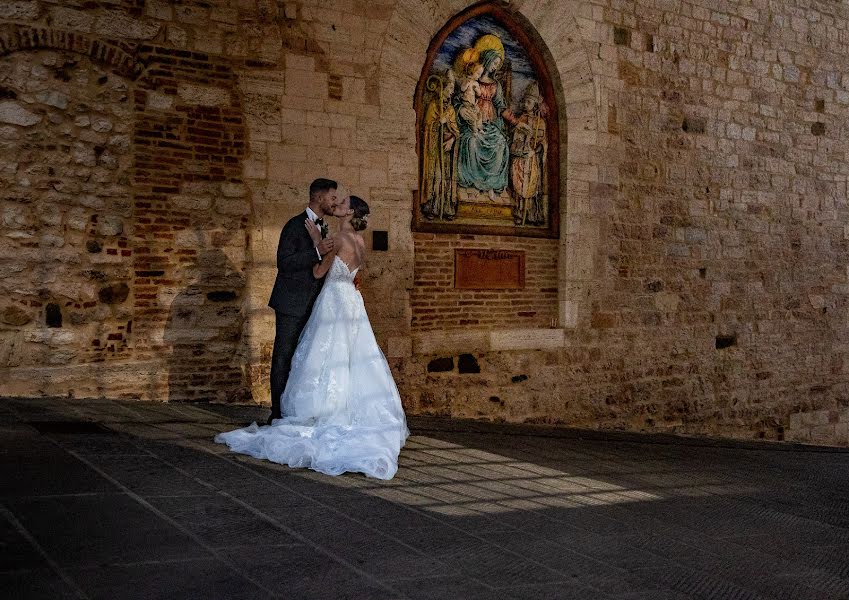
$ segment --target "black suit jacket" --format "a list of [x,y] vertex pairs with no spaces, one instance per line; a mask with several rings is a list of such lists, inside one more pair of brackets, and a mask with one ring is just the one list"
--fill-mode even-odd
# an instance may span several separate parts
[[277,252],[277,275],[268,305],[276,311],[291,316],[302,317],[309,312],[323,285],[324,279],[317,279],[313,276],[312,267],[319,262],[319,256],[305,227],[304,222],[308,218],[306,210],[288,221],[281,232]]

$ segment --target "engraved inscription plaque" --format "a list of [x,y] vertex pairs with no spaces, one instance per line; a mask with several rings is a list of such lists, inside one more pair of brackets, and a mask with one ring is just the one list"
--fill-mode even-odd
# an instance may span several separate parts
[[455,254],[455,289],[482,289],[486,290],[505,289],[520,289],[525,287],[525,253],[521,251],[489,250],[480,249],[456,249]]

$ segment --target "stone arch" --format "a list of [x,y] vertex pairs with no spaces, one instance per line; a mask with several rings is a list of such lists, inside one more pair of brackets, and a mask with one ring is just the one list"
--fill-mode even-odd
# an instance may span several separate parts
[[[582,32],[574,16],[581,8],[576,0],[526,0],[510,3],[506,8],[531,25],[533,32],[544,45],[550,58],[549,72],[559,79],[558,99],[561,104],[560,120],[561,156],[559,276],[559,321],[562,326],[575,327],[589,318],[588,299],[592,282],[600,276],[597,258],[601,247],[602,217],[591,209],[589,200],[592,189],[602,181],[597,165],[601,131],[600,90],[588,51],[591,45],[589,32]],[[421,71],[421,66],[433,36],[455,15],[477,3],[460,0],[399,0],[390,19],[382,45],[379,64],[381,118],[392,122],[396,130],[395,139],[406,147],[401,159],[414,171],[416,163],[416,116],[412,101]]]
[[7,25],[0,28],[0,57],[19,51],[43,49],[64,50],[84,55],[94,62],[109,66],[118,74],[134,81],[142,72],[145,67],[131,53],[114,43],[77,33],[52,28],[38,27],[24,27]]

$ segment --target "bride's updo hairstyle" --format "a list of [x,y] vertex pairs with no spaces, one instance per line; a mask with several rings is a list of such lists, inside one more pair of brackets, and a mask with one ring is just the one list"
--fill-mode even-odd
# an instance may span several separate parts
[[368,218],[370,211],[368,204],[359,197],[351,195],[350,198],[350,207],[353,211],[353,215],[351,221],[351,225],[355,231],[362,231],[367,228]]

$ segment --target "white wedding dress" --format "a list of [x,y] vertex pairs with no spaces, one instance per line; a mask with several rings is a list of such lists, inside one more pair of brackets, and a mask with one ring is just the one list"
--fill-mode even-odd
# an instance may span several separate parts
[[398,455],[409,434],[398,391],[385,358],[376,341],[360,294],[352,282],[358,269],[352,272],[337,255],[334,260],[293,356],[290,374],[281,403],[285,415],[268,426],[251,426],[217,435],[215,441],[229,446],[232,451],[295,467],[305,467],[330,475],[338,475],[344,472],[360,472],[379,479],[391,479],[397,470]]

